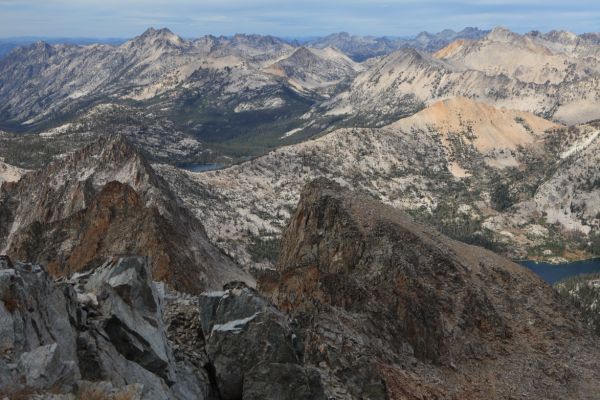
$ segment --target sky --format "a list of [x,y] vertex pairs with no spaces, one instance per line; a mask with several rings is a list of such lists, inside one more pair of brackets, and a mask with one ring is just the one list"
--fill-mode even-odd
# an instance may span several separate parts
[[52,37],[88,37],[105,38],[110,37],[129,38],[140,34],[150,26],[157,28],[167,27],[182,37],[198,37],[206,34],[229,35],[236,33],[270,34],[285,37],[302,37],[319,36],[342,31],[360,35],[414,36],[422,31],[437,32],[446,28],[457,30],[470,26],[488,29],[499,25],[521,33],[533,30],[548,31],[554,29],[563,29],[579,33],[600,31],[600,1],[592,0],[411,0],[180,0],[0,0],[0,38],[27,36]]

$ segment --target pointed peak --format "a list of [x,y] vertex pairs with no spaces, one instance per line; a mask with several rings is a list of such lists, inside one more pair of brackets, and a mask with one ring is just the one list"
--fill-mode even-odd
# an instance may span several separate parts
[[293,53],[294,56],[310,56],[314,57],[315,55],[310,49],[304,46],[300,46],[300,47],[296,49]]
[[416,37],[415,36],[416,40],[423,39],[431,38],[433,35],[426,31],[422,31]]
[[491,30],[487,36],[487,40],[497,41],[501,41],[505,42],[508,41],[512,41],[519,37],[519,35],[511,31],[507,28],[501,26],[497,26]]
[[145,167],[150,167],[144,157],[136,147],[122,134],[115,134],[113,135],[101,137],[96,141],[71,154],[65,159],[58,162],[58,164],[67,165],[78,165],[82,163],[101,164],[105,164],[115,166],[126,162],[133,159],[137,159]]
[[53,46],[46,42],[41,40],[39,40],[29,45],[21,47],[19,47],[15,50],[31,51],[39,53],[41,52],[49,54],[53,51]]
[[426,59],[425,54],[417,49],[413,48],[403,48],[393,53],[392,54],[394,59],[400,60],[409,60],[413,61],[418,60],[418,61]]
[[576,43],[579,39],[578,35],[572,32],[563,30],[553,30],[544,35],[545,38],[550,41],[566,44],[572,44]]
[[135,38],[130,42],[140,44],[158,44],[179,45],[183,44],[184,40],[180,37],[167,28],[156,29],[152,27],[150,27],[143,33]]
[[447,35],[445,36],[456,35],[457,33],[457,32],[451,29],[445,29],[440,32],[439,31],[439,35]]
[[281,66],[290,65],[298,66],[299,65],[303,65],[307,63],[311,63],[318,62],[321,58],[307,47],[301,46],[294,50],[290,55],[283,59],[277,62],[276,64]]
[[101,138],[97,142],[90,144],[91,148],[103,155],[116,160],[123,160],[135,157],[143,158],[139,151],[123,134],[120,133]]
[[165,35],[175,35],[172,31],[165,27],[163,28],[157,29],[153,27],[151,27],[142,33],[141,37],[153,37]]

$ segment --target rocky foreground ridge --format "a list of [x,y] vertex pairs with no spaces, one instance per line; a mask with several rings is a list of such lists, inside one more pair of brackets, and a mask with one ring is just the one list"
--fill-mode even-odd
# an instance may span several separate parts
[[[489,251],[452,240],[431,229],[414,222],[401,211],[322,179],[313,182],[304,189],[298,206],[283,236],[276,277],[262,279],[259,286],[280,307],[297,320],[303,336],[305,362],[324,367],[324,380],[346,388],[341,398],[390,398],[394,399],[445,398],[470,399],[493,398],[595,398],[600,350],[597,338],[591,338],[573,310],[552,289],[533,273]],[[356,379],[356,371],[362,371],[360,379]]]
[[263,399],[313,399],[311,381],[318,387],[318,376],[310,375],[300,363],[287,317],[251,289],[240,283],[228,286],[225,291],[192,296],[170,291],[166,286],[151,281],[149,261],[144,257],[128,257],[109,260],[93,272],[76,274],[67,280],[53,281],[45,270],[35,264],[13,263],[6,256],[0,260],[0,328],[2,332],[0,368],[0,398],[73,399],[238,399]]
[[412,221],[401,212],[322,178],[307,185],[285,232],[276,272],[259,280],[260,293],[241,282],[230,282],[220,291],[205,292],[199,295],[183,294],[151,278],[153,260],[146,257],[116,257],[93,269],[53,280],[43,268],[33,264],[12,262],[6,257],[0,261],[0,389],[5,397],[71,399],[83,398],[136,399],[475,399],[487,398],[594,399],[599,391],[600,341],[580,322],[577,312],[551,288],[532,273],[488,251],[457,242]]

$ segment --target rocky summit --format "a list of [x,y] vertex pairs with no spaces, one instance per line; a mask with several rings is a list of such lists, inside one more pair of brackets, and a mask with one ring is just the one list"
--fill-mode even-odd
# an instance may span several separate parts
[[320,179],[304,188],[299,205],[284,233],[276,276],[262,279],[259,285],[278,306],[297,321],[303,344],[303,359],[319,370],[325,385],[335,398],[406,399],[438,398],[465,399],[498,398],[591,399],[597,397],[600,344],[576,318],[577,313],[550,287],[531,272],[486,250],[454,241],[415,222],[398,210],[343,188],[334,182]]
[[558,399],[595,399],[599,390],[600,339],[592,335],[570,303],[531,272],[487,250],[457,242],[419,224],[400,211],[322,177],[307,185],[284,233],[276,271],[261,274],[257,291],[239,280],[226,283],[221,289],[192,294],[176,291],[170,282],[157,282],[153,274],[151,257],[130,256],[109,258],[94,268],[53,279],[43,266],[0,258],[0,393],[6,398],[61,399],[204,399],[215,400],[258,399],[502,399],[513,398]]
[[105,258],[122,254],[140,254],[153,257],[152,270],[155,279],[171,283],[176,289],[191,292],[220,287],[229,280],[243,280],[251,284],[254,280],[208,241],[202,225],[181,203],[141,154],[122,135],[103,139],[52,164],[47,168],[25,174],[18,182],[3,184],[0,196],[0,242],[4,252],[15,259],[26,260],[43,264],[53,276],[58,277],[91,269],[104,262]]

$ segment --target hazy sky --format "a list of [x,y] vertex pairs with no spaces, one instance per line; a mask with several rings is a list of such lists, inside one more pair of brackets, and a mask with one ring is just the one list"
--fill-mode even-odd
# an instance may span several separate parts
[[278,0],[38,0],[0,0],[0,37],[27,36],[72,37],[131,37],[139,34],[149,27],[167,27],[183,37],[195,37],[210,33],[214,34],[253,33],[300,37],[320,35],[342,31],[358,34],[413,36],[422,30],[437,31],[445,28],[460,29],[466,26],[485,28],[501,25],[517,31],[564,29],[580,33],[600,30],[600,1],[596,0],[397,0]]

